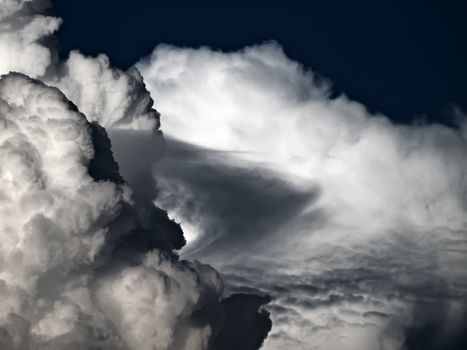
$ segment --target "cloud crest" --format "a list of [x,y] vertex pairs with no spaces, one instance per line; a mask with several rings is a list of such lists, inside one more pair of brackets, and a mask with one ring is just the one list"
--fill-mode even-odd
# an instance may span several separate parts
[[49,48],[45,46],[43,42],[58,29],[61,20],[57,18],[40,14],[49,6],[49,1],[35,0],[1,0],[0,5],[0,73],[4,74],[10,71],[16,71],[21,72],[35,78],[45,74],[46,70],[53,60],[53,56]]
[[139,73],[134,69],[124,72],[111,65],[106,55],[102,54],[97,57],[87,57],[77,51],[71,52],[69,58],[63,62],[58,62],[58,54],[53,43],[52,36],[58,29],[61,23],[61,19],[43,14],[52,6],[48,0],[2,0],[0,14],[0,74],[6,74],[13,70],[35,78],[39,78],[46,83],[57,87],[92,121],[96,121],[105,127],[115,127],[131,129],[157,130],[159,126],[158,114],[153,108],[153,101],[149,95]]

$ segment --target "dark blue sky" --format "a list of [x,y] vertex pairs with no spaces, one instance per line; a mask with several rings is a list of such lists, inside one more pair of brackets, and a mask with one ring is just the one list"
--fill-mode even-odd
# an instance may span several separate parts
[[114,64],[122,68],[127,68],[162,42],[185,46],[205,45],[222,50],[232,50],[271,39],[279,42],[289,56],[331,80],[337,92],[344,92],[350,97],[363,103],[373,111],[380,111],[398,121],[408,121],[414,116],[428,115],[432,119],[446,122],[453,105],[467,108],[467,20],[467,1],[409,1],[310,0],[305,2],[284,1],[279,4],[272,1],[240,2],[161,2],[153,0],[54,0],[55,13],[65,20],[58,35],[61,55],[66,56],[70,49],[78,49],[87,54],[107,53]]

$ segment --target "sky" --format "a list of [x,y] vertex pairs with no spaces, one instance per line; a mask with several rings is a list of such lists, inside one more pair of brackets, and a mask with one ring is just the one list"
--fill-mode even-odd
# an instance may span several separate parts
[[119,350],[282,350],[461,350],[467,345],[467,120],[464,108],[465,55],[461,3],[404,2],[288,3],[287,7],[267,2],[251,5],[198,3],[191,8],[151,1],[98,1],[0,0],[0,295],[0,348],[10,350],[98,349]]
[[214,49],[229,51],[270,40],[277,41],[291,59],[297,60],[323,77],[331,80],[336,93],[346,93],[351,99],[364,103],[371,111],[380,112],[396,120],[406,122],[418,116],[448,122],[451,110],[454,106],[465,108],[467,104],[464,82],[467,78],[465,36],[467,29],[464,17],[467,7],[464,1],[348,1],[342,0],[320,1],[292,1],[286,3],[265,1],[245,2],[212,2],[208,1],[175,3],[145,0],[135,0],[130,7],[125,0],[105,1],[84,0],[80,1],[54,0],[55,12],[66,20],[58,33],[61,55],[65,57],[71,49],[78,48],[85,54],[107,53],[117,67],[127,68],[135,63],[140,57],[148,55],[157,44],[164,43],[191,47],[208,46]]

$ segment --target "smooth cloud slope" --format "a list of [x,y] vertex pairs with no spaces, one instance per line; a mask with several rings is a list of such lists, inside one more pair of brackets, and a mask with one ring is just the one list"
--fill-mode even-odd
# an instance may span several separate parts
[[458,129],[432,124],[394,125],[386,116],[370,114],[362,105],[342,96],[332,98],[329,85],[287,58],[278,45],[271,43],[232,53],[216,52],[206,48],[186,49],[162,45],[138,65],[152,93],[157,96],[165,133],[173,139],[168,145],[168,155],[156,165],[159,193],[158,204],[183,225],[189,239],[184,256],[204,259],[220,269],[231,289],[255,287],[273,296],[272,306],[273,328],[264,349],[419,349],[458,349],[465,343],[466,281],[466,235],[467,145],[461,121]]

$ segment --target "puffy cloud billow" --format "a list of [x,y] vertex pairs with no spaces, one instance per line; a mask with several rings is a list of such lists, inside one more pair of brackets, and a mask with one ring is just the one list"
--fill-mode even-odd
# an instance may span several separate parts
[[[153,107],[153,101],[138,71],[134,68],[124,72],[112,66],[105,55],[87,57],[76,51],[65,61],[59,61],[51,36],[62,20],[46,15],[50,2],[38,0],[0,0],[0,179],[0,348],[5,350],[68,349],[181,350],[224,349],[225,339],[238,338],[240,348],[258,348],[270,328],[268,312],[258,310],[268,299],[239,293],[223,300],[223,283],[219,274],[210,265],[180,259],[174,251],[186,243],[180,226],[152,202],[156,193],[151,168],[154,161],[163,155],[165,144],[159,130],[159,114]],[[244,305],[249,311],[243,319],[249,327],[238,328],[233,323],[239,320],[239,311]]]
[[166,156],[157,163],[154,171],[159,192],[157,203],[182,225],[189,241],[181,256],[202,259],[222,271],[229,291],[257,289],[274,298],[266,307],[271,313],[273,325],[263,349],[461,349],[467,345],[466,313],[467,289],[466,193],[467,149],[463,118],[456,118],[456,128],[417,121],[404,125],[394,124],[387,116],[370,114],[364,106],[343,96],[333,96],[330,84],[286,57],[278,44],[270,43],[231,53],[217,52],[207,48],[191,49],[162,45],[137,65],[153,95],[157,97],[165,133],[168,137]]
[[0,308],[1,347],[7,349],[61,349],[65,347],[84,349],[104,348],[113,349],[204,349],[212,332],[208,320],[194,320],[193,312],[201,312],[204,306],[218,303],[222,285],[220,278],[214,270],[206,265],[179,260],[168,251],[161,249],[130,249],[127,241],[138,240],[145,228],[139,221],[136,207],[130,188],[113,175],[93,170],[95,160],[107,158],[109,163],[113,161],[111,151],[102,146],[105,134],[93,134],[94,127],[60,91],[20,74],[9,74],[0,79],[1,134],[0,143],[2,163],[0,174],[2,180],[1,199],[1,256],[0,282],[2,297]]
[[44,15],[52,4],[47,0],[2,0],[0,12],[0,73],[5,74],[11,71],[16,71],[41,80],[50,85],[58,87],[91,121],[96,121],[105,127],[114,127],[130,129],[158,130],[158,112],[152,108],[153,101],[146,89],[141,76],[135,68],[126,72],[112,66],[106,56],[102,54],[97,57],[87,57],[77,51],[71,52],[67,60],[63,62],[58,61],[58,57],[51,36],[59,27],[61,19],[50,16]]
[[48,0],[0,0],[0,72],[7,73],[10,71],[20,71],[32,77],[43,76],[54,59],[54,55],[45,44],[50,35],[56,31],[61,23],[61,19],[41,14],[50,6]]

